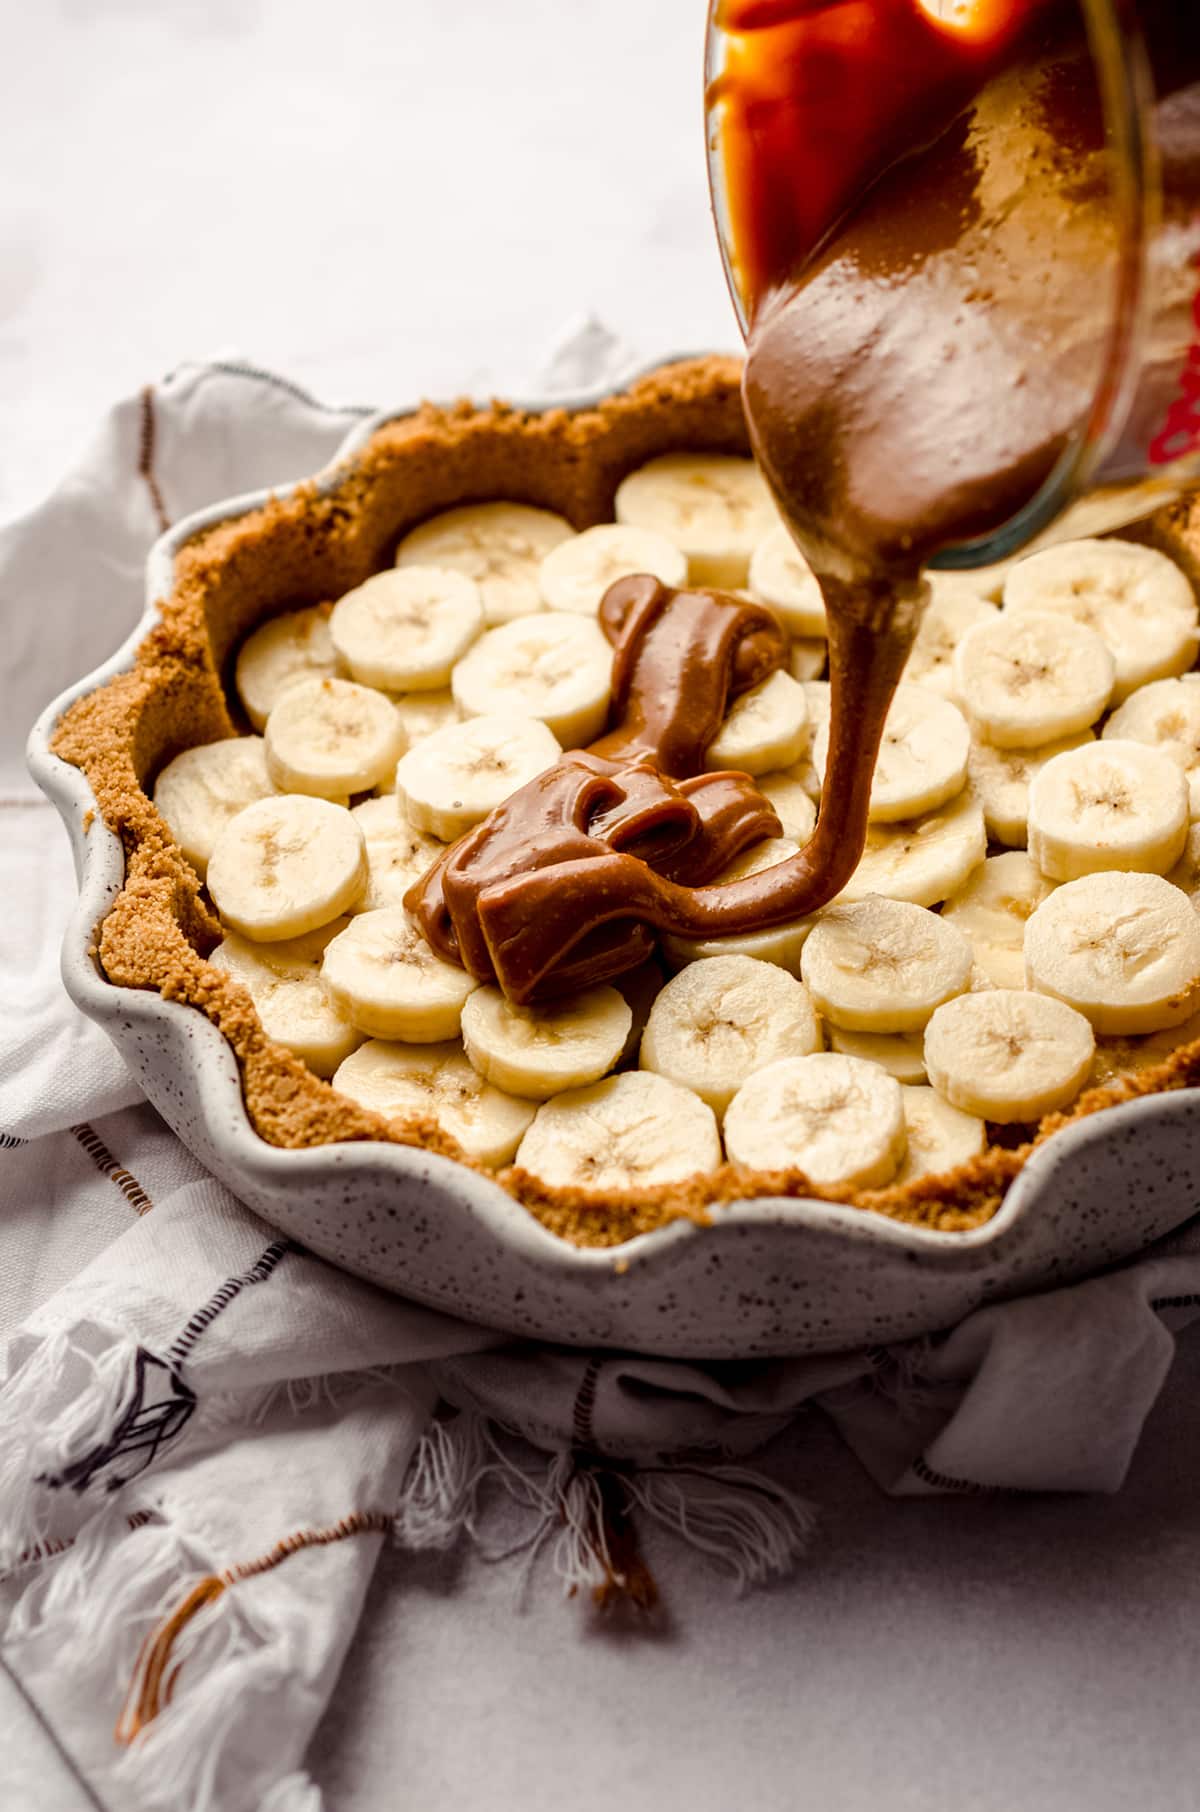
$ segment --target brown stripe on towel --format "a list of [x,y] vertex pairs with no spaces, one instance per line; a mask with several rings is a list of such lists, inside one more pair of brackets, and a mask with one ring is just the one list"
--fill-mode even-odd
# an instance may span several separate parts
[[88,1123],[81,1123],[71,1127],[70,1131],[92,1160],[98,1170],[117,1186],[137,1213],[142,1216],[154,1206],[152,1200],[130,1172],[118,1164],[112,1153]]
[[331,1527],[301,1529],[287,1536],[254,1560],[235,1564],[200,1580],[142,1645],[126,1699],[114,1732],[115,1741],[128,1746],[171,1700],[179,1672],[178,1665],[167,1672],[176,1640],[195,1615],[237,1583],[273,1570],[292,1555],[307,1548],[330,1545],[364,1533],[386,1534],[392,1525],[391,1515],[382,1511],[362,1511],[349,1514]]

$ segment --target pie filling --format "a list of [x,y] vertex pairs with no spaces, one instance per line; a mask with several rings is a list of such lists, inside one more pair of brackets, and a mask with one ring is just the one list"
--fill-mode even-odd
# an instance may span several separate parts
[[132,668],[72,707],[56,730],[55,751],[82,768],[126,853],[126,884],[96,932],[107,979],[195,1005],[234,1048],[250,1122],[268,1142],[291,1148],[370,1138],[420,1146],[487,1173],[562,1238],[605,1246],[724,1201],[815,1195],[949,1232],[987,1221],[1034,1147],[1072,1118],[1200,1075],[1200,686],[1192,506],[1162,513],[1137,539],[1072,542],[979,574],[938,578],[884,728],[861,860],[850,850],[832,903],[806,911],[805,848],[816,827],[825,875],[837,864],[837,826],[817,813],[831,750],[822,591],[789,541],[748,453],[735,360],[671,364],[588,412],[427,407],[380,430],[324,493],[313,485],[197,536],[177,556],[174,587]]

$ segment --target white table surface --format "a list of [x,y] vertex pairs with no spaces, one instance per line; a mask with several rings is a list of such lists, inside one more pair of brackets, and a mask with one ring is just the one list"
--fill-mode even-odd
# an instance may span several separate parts
[[[1,10],[0,111],[8,155],[0,198],[0,518],[31,506],[55,480],[109,402],[190,357],[233,351],[289,374],[328,400],[374,402],[521,387],[534,379],[562,328],[591,311],[643,354],[734,343],[734,329],[708,221],[699,97],[704,0],[345,0],[72,0]],[[814,1555],[791,1583],[742,1600],[660,1544],[647,1544],[669,1598],[669,1619],[650,1632],[595,1625],[543,1577],[520,1609],[505,1569],[384,1557],[367,1619],[310,1759],[331,1812],[440,1811],[652,1812],[670,1795],[696,1812],[908,1809],[1194,1812],[1200,1775],[1200,1724],[1195,1715],[1200,1351],[1195,1341],[1181,1355],[1123,1494],[1114,1500],[886,1501],[819,1422],[781,1442],[772,1462],[826,1511]],[[86,1803],[49,1744],[32,1736],[20,1758],[8,1754],[8,1804],[57,1812]]]

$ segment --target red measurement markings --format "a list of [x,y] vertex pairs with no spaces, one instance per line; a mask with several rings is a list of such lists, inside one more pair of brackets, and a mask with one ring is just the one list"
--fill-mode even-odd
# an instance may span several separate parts
[[[1192,303],[1193,336],[1180,377],[1178,394],[1168,411],[1163,425],[1150,444],[1148,456],[1152,465],[1159,466],[1169,464],[1200,449],[1200,289]],[[1200,253],[1192,260],[1194,268],[1200,271]]]

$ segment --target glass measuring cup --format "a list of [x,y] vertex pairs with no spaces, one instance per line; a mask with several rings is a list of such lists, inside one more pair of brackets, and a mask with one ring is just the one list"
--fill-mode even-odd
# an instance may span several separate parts
[[[911,0],[712,0],[706,63],[710,177],[717,230],[730,287],[744,333],[773,292],[819,254],[880,173],[895,166],[973,103],[1024,33],[1064,23],[1085,31],[1103,136],[1110,240],[1088,273],[1088,302],[1099,324],[1089,343],[1086,395],[1051,467],[1011,513],[983,534],[940,548],[934,565],[974,567],[1002,560],[1086,500],[1085,531],[1111,527],[1148,512],[1200,470],[1200,6],[1185,0]],[[1029,195],[1044,205],[1051,182],[1069,230],[1072,170],[1050,163],[1028,172]],[[1031,343],[1056,331],[1031,308],[1028,326]]]

